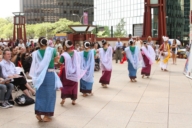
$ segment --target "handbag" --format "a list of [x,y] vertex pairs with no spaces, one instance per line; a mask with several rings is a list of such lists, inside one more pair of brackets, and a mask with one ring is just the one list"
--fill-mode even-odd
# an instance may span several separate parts
[[29,97],[24,94],[23,94],[19,96],[18,95],[15,99],[15,103],[16,101],[17,105],[21,106],[25,106],[30,105],[35,103],[34,99],[33,99]]

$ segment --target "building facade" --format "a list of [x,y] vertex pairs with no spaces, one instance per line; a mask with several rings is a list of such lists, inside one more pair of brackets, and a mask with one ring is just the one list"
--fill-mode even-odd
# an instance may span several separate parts
[[[113,0],[94,0],[94,4],[97,8],[94,13],[94,24],[96,25],[111,26],[115,27],[120,21],[120,19],[124,18],[124,20],[126,23],[125,29],[127,30],[127,34],[131,34],[135,36],[142,36],[143,23],[144,17],[143,18],[144,12],[144,0],[117,0],[119,1]],[[164,18],[167,18],[167,35],[171,38],[178,38],[183,41],[184,31],[184,24],[189,26],[189,22],[188,24],[185,23],[184,18],[184,13],[188,11],[183,11],[188,8],[184,8],[185,4],[181,5],[188,0],[166,0],[166,15],[168,15]],[[152,36],[155,37],[158,35],[157,30],[157,22],[158,13],[155,8],[153,8],[152,15],[153,15],[151,20],[152,20],[154,24],[152,24],[153,28]],[[188,1],[186,4],[190,5]]]
[[[46,22],[55,22],[59,20],[61,18],[65,18],[69,20],[76,21],[80,21],[80,19],[83,14],[83,9],[87,9],[84,11],[88,12],[88,23],[92,25],[94,9],[90,7],[93,7],[93,0],[20,0],[20,12],[24,12],[26,17],[26,23],[28,24],[32,24]],[[75,14],[77,15],[72,15]]]

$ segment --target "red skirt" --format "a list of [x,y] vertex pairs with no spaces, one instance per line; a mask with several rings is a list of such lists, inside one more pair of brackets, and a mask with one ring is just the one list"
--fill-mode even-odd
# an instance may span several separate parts
[[149,63],[149,59],[144,55],[143,54],[143,58],[145,65],[146,66],[142,68],[141,75],[150,76],[151,69],[151,65]]
[[61,98],[63,99],[67,98],[71,98],[71,100],[75,100],[77,99],[78,87],[78,83],[73,81],[69,80],[66,78],[65,67],[63,66],[60,72],[60,78],[63,85],[63,87],[61,89]]
[[100,79],[99,83],[105,84],[109,84],[110,83],[111,73],[113,71],[102,71],[102,75]]

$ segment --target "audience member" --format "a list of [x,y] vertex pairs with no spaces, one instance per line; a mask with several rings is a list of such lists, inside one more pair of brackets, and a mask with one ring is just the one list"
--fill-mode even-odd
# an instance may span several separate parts
[[25,45],[22,38],[21,40],[20,38],[18,46],[20,48],[25,48]]
[[11,59],[11,53],[7,48],[5,51],[4,49],[3,55],[3,59],[0,63],[1,68],[2,66],[2,70],[3,78],[5,79],[10,78],[8,79],[12,79],[14,80],[10,83],[13,83],[15,85],[19,85],[19,87],[24,93],[25,94],[30,97],[31,97],[30,92],[34,95],[35,95],[35,92],[27,82],[25,78],[17,73],[15,65],[10,61]]

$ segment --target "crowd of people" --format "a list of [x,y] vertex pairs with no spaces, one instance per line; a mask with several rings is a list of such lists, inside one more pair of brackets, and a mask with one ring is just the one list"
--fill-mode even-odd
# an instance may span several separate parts
[[[0,107],[5,108],[14,107],[8,101],[14,86],[19,86],[25,95],[32,98],[36,95],[35,110],[36,118],[40,121],[48,122],[51,121],[50,116],[54,116],[54,111],[56,99],[56,90],[61,88],[61,100],[60,104],[64,105],[66,98],[70,98],[72,100],[72,104],[75,105],[78,91],[78,82],[80,85],[80,91],[85,98],[89,95],[93,95],[92,90],[94,82],[94,72],[97,63],[102,70],[102,74],[99,82],[103,88],[107,88],[110,83],[110,80],[112,72],[112,62],[114,52],[115,54],[115,59],[117,64],[119,60],[121,64],[125,61],[128,61],[128,67],[129,77],[131,82],[137,82],[137,69],[142,68],[141,72],[142,78],[150,76],[151,66],[156,60],[160,60],[160,66],[162,71],[167,71],[167,65],[171,54],[176,54],[176,40],[171,46],[168,41],[168,37],[163,37],[164,41],[160,47],[156,48],[150,36],[148,37],[147,41],[143,41],[138,38],[135,40],[130,36],[128,43],[122,43],[118,37],[114,48],[111,47],[108,41],[102,39],[101,44],[96,41],[96,39],[91,43],[91,39],[84,41],[82,45],[78,44],[74,45],[72,41],[64,39],[64,41],[56,40],[55,43],[43,37],[39,38],[37,46],[28,40],[25,44],[22,39],[18,40],[10,45],[1,40],[0,44],[1,50],[0,75]],[[18,73],[16,67],[22,67],[27,78],[24,77],[22,73]],[[33,88],[27,83],[26,79],[31,79],[32,79],[34,88]],[[56,68],[61,70],[57,75],[55,71]],[[175,65],[177,59],[173,59]]]

